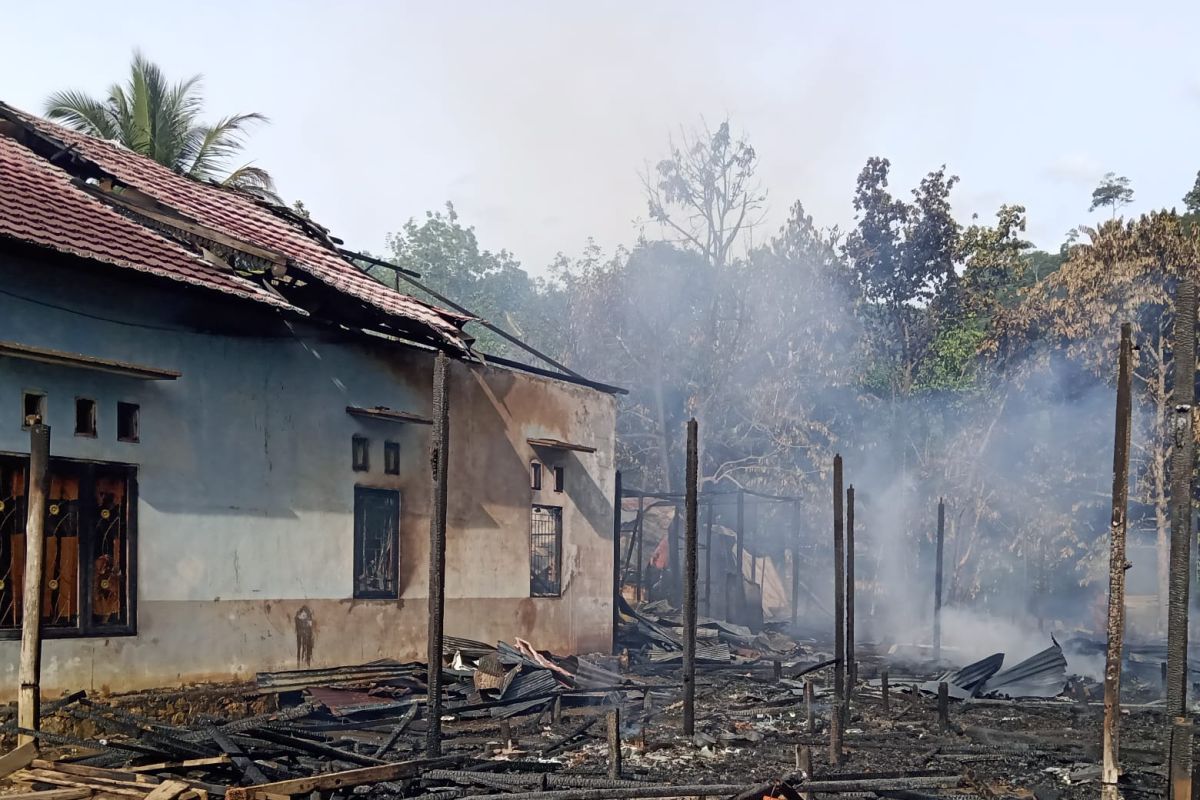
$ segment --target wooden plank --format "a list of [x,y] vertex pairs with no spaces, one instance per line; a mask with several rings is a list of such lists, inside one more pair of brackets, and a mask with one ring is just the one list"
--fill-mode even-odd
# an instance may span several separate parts
[[275,800],[274,796],[293,797],[299,795],[306,795],[316,791],[324,792],[364,785],[413,777],[427,769],[461,763],[468,760],[469,756],[452,756],[432,759],[419,759],[318,775],[306,778],[295,779],[247,787],[230,787],[225,794],[225,800]]
[[26,770],[14,774],[12,779],[16,781],[45,783],[65,787],[86,788],[90,791],[102,791],[107,793],[131,797],[144,798],[146,793],[146,787],[133,788],[101,782],[97,779],[87,779],[49,772],[44,770]]
[[92,789],[82,788],[68,788],[7,794],[3,795],[5,800],[81,800],[92,796]]
[[128,767],[128,772],[133,773],[154,773],[154,772],[229,764],[231,760],[227,754],[206,758],[185,759],[180,761],[164,762]]
[[346,413],[353,416],[392,422],[432,425],[432,420],[410,412],[401,411],[381,406],[370,408],[355,406],[346,406]]
[[[132,771],[123,771],[85,765],[40,759],[34,759],[30,765],[33,769],[47,770],[72,775],[104,779],[129,783],[133,783],[146,778],[136,774]],[[158,779],[154,779],[153,783],[158,783]]]
[[147,380],[175,380],[183,375],[179,371],[148,366],[28,345],[10,341],[0,341],[0,355],[18,359],[93,370]]
[[0,757],[0,779],[31,764],[36,758],[38,754],[37,742],[28,742]]
[[188,784],[178,781],[168,780],[157,786],[150,793],[146,795],[146,800],[173,800],[191,789]]
[[544,438],[528,438],[527,443],[531,446],[552,449],[574,451],[584,453],[596,453],[595,447],[571,443],[554,439]]

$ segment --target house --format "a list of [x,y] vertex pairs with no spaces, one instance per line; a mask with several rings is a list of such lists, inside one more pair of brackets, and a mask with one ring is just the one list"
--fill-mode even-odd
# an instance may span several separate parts
[[446,634],[492,642],[517,636],[561,653],[608,650],[612,634],[615,400],[614,389],[550,370],[498,365],[474,352],[463,326],[472,318],[398,293],[360,272],[324,229],[279,207],[184,178],[111,142],[84,136],[0,103],[0,687],[5,699],[17,691],[30,419],[39,417],[52,429],[43,590],[43,690],[128,690],[203,680],[245,679],[258,671],[425,657],[430,481],[431,389],[436,351],[450,353]]

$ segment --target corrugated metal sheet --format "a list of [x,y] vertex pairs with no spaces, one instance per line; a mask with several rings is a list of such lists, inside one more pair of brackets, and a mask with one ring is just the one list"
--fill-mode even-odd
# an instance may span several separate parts
[[[728,643],[723,642],[711,643],[705,643],[697,642],[696,655],[697,662],[712,663],[729,663],[732,659],[732,653]],[[648,653],[651,663],[667,663],[682,660],[683,654],[681,650],[651,649]]]
[[1052,636],[1052,646],[1006,670],[997,673],[987,680],[980,693],[990,695],[1014,698],[1025,697],[1055,697],[1063,691],[1067,680],[1066,675],[1067,661],[1059,644]]
[[558,689],[559,685],[552,672],[544,669],[522,672],[509,682],[501,696],[502,700],[509,700],[546,695],[552,693]]

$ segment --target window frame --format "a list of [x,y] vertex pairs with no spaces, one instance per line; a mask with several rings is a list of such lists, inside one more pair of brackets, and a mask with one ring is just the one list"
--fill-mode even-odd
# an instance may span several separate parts
[[[74,435],[78,437],[87,438],[98,438],[99,423],[98,418],[98,406],[97,402],[94,398],[83,396],[75,396],[75,426]],[[90,430],[86,431],[79,430],[80,410],[80,402],[90,403]]]
[[40,418],[43,424],[46,422],[48,399],[47,393],[43,391],[31,389],[24,389],[22,392],[22,410],[20,419],[21,425],[21,430],[29,430],[31,426],[28,424],[27,403],[29,397],[38,397],[37,404],[38,409],[37,414]]
[[[40,626],[42,639],[67,639],[128,637],[137,635],[138,595],[138,467],[131,463],[50,457],[49,466],[52,476],[57,465],[61,470],[59,474],[77,474],[79,479],[80,519],[78,524],[77,591],[77,621],[72,627]],[[126,526],[123,558],[124,568],[126,622],[106,625],[93,623],[92,618],[92,584],[95,566],[93,558],[81,555],[94,549],[95,500],[95,485],[98,472],[124,472]],[[26,488],[29,482],[29,454],[0,450],[0,459],[21,462]],[[0,628],[0,641],[21,639],[21,626]]]
[[[116,405],[116,437],[119,442],[130,443],[140,443],[140,404],[128,401],[118,401]],[[122,435],[122,427],[123,411],[131,408],[132,435]]]
[[383,460],[384,474],[389,475],[396,476],[400,474],[400,467],[401,451],[399,442],[392,440],[385,440],[384,447],[384,456]]
[[542,463],[536,459],[530,461],[530,485],[532,491],[541,491],[543,486],[544,467]]
[[565,493],[565,467],[560,465],[552,466],[553,488],[554,493]]
[[[360,434],[352,435],[351,463],[352,471],[359,472],[370,472],[370,439]],[[359,459],[361,447],[361,462]]]
[[[533,503],[530,508],[529,541],[529,597],[534,598],[558,598],[562,596],[563,589],[562,570],[562,561],[564,538],[564,510],[562,506]],[[553,572],[555,579],[552,590],[535,591],[535,555],[534,536],[552,536],[554,568]],[[554,534],[536,533],[534,529],[534,519],[538,510],[551,512],[556,524]]]
[[[400,524],[401,520],[402,499],[400,490],[355,484],[354,489],[354,505],[352,513],[352,554],[353,568],[351,597],[355,600],[399,600],[401,592],[400,585],[399,562],[401,542]],[[358,584],[359,576],[363,571],[363,563],[365,551],[365,536],[360,538],[360,498],[373,495],[393,498],[395,503],[394,536],[391,561],[392,572],[394,576],[395,586],[394,591],[378,590],[360,590]]]

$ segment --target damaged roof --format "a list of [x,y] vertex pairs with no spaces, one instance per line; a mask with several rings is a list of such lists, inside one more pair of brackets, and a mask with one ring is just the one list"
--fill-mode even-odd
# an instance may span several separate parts
[[[324,229],[288,211],[235,191],[187,178],[114,142],[88,136],[0,103],[0,237],[6,238],[300,312],[320,310],[320,318],[350,327],[368,329],[463,352],[469,351],[472,339],[461,329],[471,316],[440,308],[394,290],[372,279],[339,253]],[[309,303],[317,292],[325,302]]]

